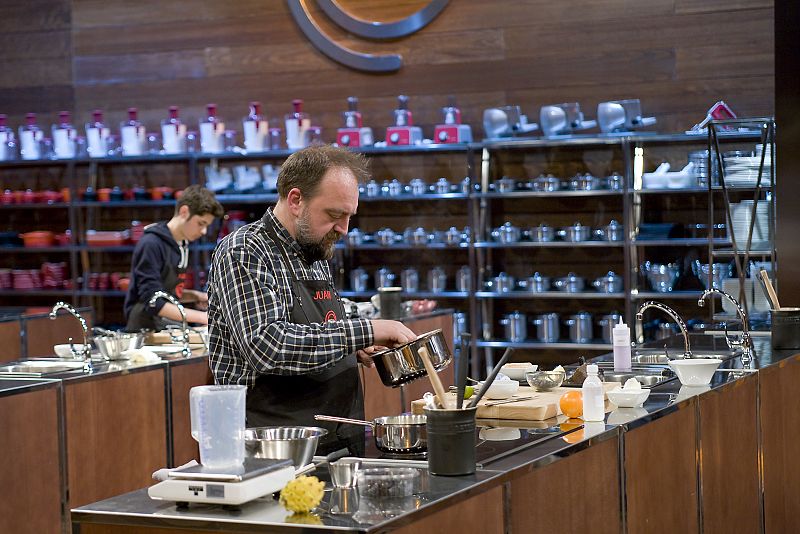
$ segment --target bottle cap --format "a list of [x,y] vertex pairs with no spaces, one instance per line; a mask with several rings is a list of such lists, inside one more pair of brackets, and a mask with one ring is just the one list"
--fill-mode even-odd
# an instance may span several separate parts
[[598,372],[598,366],[595,364],[589,364],[591,365],[587,365],[587,374],[591,375],[592,374],[596,375]]
[[135,120],[137,119],[138,109],[134,107],[128,108],[128,112],[129,120]]
[[92,115],[95,122],[101,122],[103,118],[103,113],[101,110],[97,109],[93,111]]
[[179,110],[178,106],[170,106],[169,108],[169,112],[170,118],[177,119]]
[[209,103],[208,105],[207,103],[207,112],[210,117],[216,116],[216,113],[217,105],[213,103]]

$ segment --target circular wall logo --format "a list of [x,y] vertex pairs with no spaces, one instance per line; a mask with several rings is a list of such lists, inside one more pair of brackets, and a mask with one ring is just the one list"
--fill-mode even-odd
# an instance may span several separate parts
[[[402,56],[398,54],[373,55],[353,51],[336,43],[324,33],[310,15],[308,5],[312,0],[287,0],[290,11],[301,30],[316,48],[333,60],[353,69],[370,72],[389,72],[399,70],[402,65]],[[427,25],[443,11],[449,0],[432,0],[425,7],[409,16],[393,22],[387,23],[368,21],[354,17],[345,12],[335,0],[316,0],[316,3],[331,20],[343,29],[353,34],[366,39],[377,40],[395,39],[413,34]]]

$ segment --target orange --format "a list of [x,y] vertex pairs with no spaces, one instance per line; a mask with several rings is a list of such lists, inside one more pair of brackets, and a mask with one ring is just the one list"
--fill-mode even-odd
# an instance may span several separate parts
[[582,392],[577,390],[575,391],[570,391],[562,395],[559,401],[559,407],[564,415],[570,418],[576,418],[581,417],[583,412],[582,397]]

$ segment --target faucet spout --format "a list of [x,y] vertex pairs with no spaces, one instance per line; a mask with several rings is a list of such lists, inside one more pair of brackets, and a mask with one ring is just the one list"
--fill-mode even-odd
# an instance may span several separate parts
[[727,336],[727,326],[726,329],[726,340],[730,346],[742,346],[742,361],[746,361],[750,359],[750,353],[752,346],[752,339],[749,332],[748,318],[740,304],[733,296],[723,291],[716,288],[711,288],[704,291],[698,301],[698,307],[704,307],[706,298],[712,295],[717,294],[731,302],[736,309],[742,325],[742,335],[740,341],[731,341]]
[[684,340],[684,358],[692,358],[687,326],[678,313],[670,307],[662,303],[655,301],[648,301],[641,304],[636,314],[636,318],[640,325],[643,318],[643,314],[647,309],[652,308],[657,309],[671,317],[678,325]]
[[50,320],[55,320],[59,310],[65,310],[78,320],[81,326],[83,335],[83,347],[80,354],[75,350],[71,336],[69,341],[72,354],[76,359],[80,357],[85,363],[84,370],[88,372],[92,372],[91,355],[88,338],[88,327],[84,318],[70,305],[62,301],[58,301],[53,307],[49,315]]
[[183,344],[182,355],[188,358],[191,354],[191,350],[189,346],[189,332],[186,314],[183,306],[175,297],[164,291],[156,291],[151,298],[149,302],[149,306],[153,307],[159,298],[164,298],[177,307],[182,319],[182,332]]

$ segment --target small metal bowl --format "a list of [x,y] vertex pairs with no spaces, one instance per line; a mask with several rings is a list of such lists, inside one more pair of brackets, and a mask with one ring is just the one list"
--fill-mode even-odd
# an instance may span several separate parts
[[563,371],[535,371],[531,372],[527,372],[525,375],[526,380],[531,387],[538,391],[548,391],[560,386],[561,386],[565,378],[566,373]]

